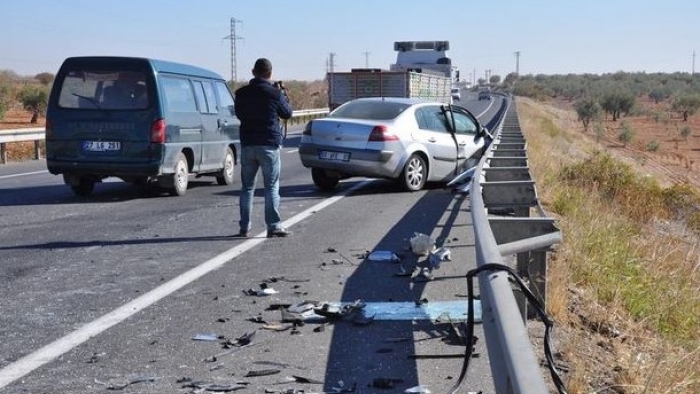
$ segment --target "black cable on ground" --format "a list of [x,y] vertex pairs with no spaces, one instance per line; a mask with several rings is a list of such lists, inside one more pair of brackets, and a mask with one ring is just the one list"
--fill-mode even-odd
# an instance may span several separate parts
[[466,346],[465,357],[459,377],[453,386],[448,392],[448,394],[454,394],[464,381],[472,355],[475,342],[473,337],[474,327],[474,307],[473,302],[474,298],[473,279],[480,273],[486,271],[504,271],[510,274],[525,295],[529,303],[534,306],[537,313],[545,326],[544,347],[545,358],[554,384],[560,394],[569,394],[555,366],[551,342],[551,331],[553,327],[553,322],[547,315],[544,308],[524,282],[512,268],[504,265],[491,263],[482,266],[472,270],[467,273],[468,299]]

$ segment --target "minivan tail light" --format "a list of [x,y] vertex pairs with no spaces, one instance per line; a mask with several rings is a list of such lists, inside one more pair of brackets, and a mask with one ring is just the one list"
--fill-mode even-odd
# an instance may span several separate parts
[[159,119],[152,123],[150,134],[150,143],[165,143],[165,135],[166,125],[164,119]]
[[387,126],[383,125],[378,125],[373,128],[371,132],[369,137],[368,142],[382,142],[397,141],[399,140],[398,136],[391,132]]

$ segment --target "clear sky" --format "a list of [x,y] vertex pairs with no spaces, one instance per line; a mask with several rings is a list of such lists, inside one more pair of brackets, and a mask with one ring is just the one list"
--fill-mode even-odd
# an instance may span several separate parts
[[21,75],[34,75],[41,72],[55,73],[65,57],[88,55],[121,55],[151,57],[194,64],[214,70],[228,79],[232,76],[231,45],[231,18],[237,19],[236,72],[239,81],[248,79],[256,57],[267,57],[273,61],[274,79],[318,80],[324,77],[330,52],[335,54],[335,69],[342,72],[357,67],[388,68],[395,60],[393,41],[448,40],[453,65],[459,68],[463,79],[484,77],[486,70],[503,77],[516,69],[516,51],[520,52],[520,74],[547,74],[629,72],[692,72],[693,52],[697,53],[695,70],[700,72],[700,0],[514,0],[492,1],[444,0],[197,0],[31,0],[1,0],[0,5],[0,70],[11,70]]

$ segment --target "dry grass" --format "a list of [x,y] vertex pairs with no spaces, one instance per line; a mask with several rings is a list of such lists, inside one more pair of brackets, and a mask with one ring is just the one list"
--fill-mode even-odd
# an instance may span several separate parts
[[[583,135],[573,112],[525,99],[518,99],[518,109],[522,128],[527,138],[531,170],[538,183],[538,195],[545,206],[557,219],[565,239],[553,257],[548,274],[548,310],[558,323],[559,349],[568,366],[567,384],[570,393],[700,393],[700,264],[697,235],[689,229],[687,218],[675,215],[672,203],[685,186],[665,189],[650,177],[638,176],[647,172],[634,157],[626,162],[638,164],[628,170],[615,157],[633,156],[638,153],[632,145],[628,153],[620,146],[615,146],[616,152],[610,152],[610,144],[597,144],[594,134]],[[668,184],[678,184],[679,176]],[[606,154],[597,154],[602,148]]]

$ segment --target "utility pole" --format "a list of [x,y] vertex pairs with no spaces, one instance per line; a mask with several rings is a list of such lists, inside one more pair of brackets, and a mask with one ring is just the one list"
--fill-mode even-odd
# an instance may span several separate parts
[[369,68],[369,54],[372,52],[366,51],[362,53],[365,55],[365,68]]
[[691,77],[694,76],[695,70],[695,62],[696,54],[695,50],[693,50],[692,57],[692,66]]
[[[334,59],[336,55],[335,53],[331,52],[329,55],[327,62],[328,78],[328,86],[329,102],[329,106],[331,103],[331,99],[333,96],[333,78],[332,74],[334,71],[335,64]],[[332,110],[335,108],[329,108]]]
[[223,37],[223,39],[228,39],[231,43],[231,79],[234,86],[237,81],[237,71],[236,48],[236,42],[240,39],[244,39],[236,34],[236,24],[243,22],[232,17],[230,19],[230,35]]
[[519,61],[521,52],[519,51],[514,52],[516,59],[516,68],[515,73],[516,71],[516,76],[519,76]]

